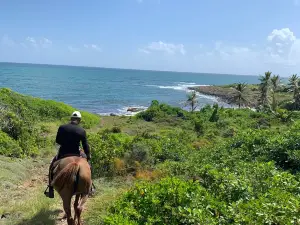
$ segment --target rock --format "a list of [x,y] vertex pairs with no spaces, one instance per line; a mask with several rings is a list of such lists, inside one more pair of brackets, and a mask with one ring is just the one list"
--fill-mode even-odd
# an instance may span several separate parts
[[127,111],[134,112],[138,112],[143,110],[143,109],[135,107],[130,107],[132,108],[128,108]]

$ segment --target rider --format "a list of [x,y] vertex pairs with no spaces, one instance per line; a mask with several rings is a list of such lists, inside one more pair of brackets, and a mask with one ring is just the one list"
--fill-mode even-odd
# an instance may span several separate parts
[[[57,132],[56,141],[60,146],[58,154],[54,157],[50,165],[49,170],[49,182],[48,186],[49,188],[49,192],[45,191],[45,195],[50,198],[54,198],[54,190],[51,185],[52,175],[52,167],[55,161],[64,157],[71,156],[82,156],[86,157],[90,165],[91,154],[90,156],[90,149],[87,141],[86,132],[83,128],[79,126],[82,117],[80,111],[76,111],[72,113],[70,123],[66,124],[60,126]],[[85,156],[80,151],[80,143],[81,141]]]

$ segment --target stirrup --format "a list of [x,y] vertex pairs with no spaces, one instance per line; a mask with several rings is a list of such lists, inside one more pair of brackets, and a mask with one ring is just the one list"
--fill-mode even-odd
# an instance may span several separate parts
[[96,188],[93,182],[92,185],[92,186],[89,193],[89,196],[93,196],[95,194]]
[[[44,195],[49,198],[54,198],[54,191],[53,187],[50,187],[49,184],[44,192]],[[49,190],[49,191],[46,190],[50,189]]]

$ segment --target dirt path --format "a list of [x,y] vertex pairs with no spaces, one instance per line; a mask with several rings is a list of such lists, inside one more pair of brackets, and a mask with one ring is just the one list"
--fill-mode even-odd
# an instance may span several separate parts
[[[48,180],[48,165],[44,164],[46,165],[42,165],[40,168],[36,168],[33,172],[34,176],[30,179],[25,181],[20,187],[20,189],[26,190],[28,192],[32,192],[36,191],[36,189],[44,188],[44,190],[47,186]],[[52,200],[52,205],[51,207],[57,216],[53,218],[54,222],[54,225],[67,225],[67,222],[65,218],[65,213],[63,209],[62,201],[60,197],[56,191],[55,193],[55,198],[49,200]],[[73,206],[72,208],[72,216],[74,216],[74,211]],[[74,202],[74,196],[71,205],[72,207]],[[43,221],[39,221],[42,222],[39,224],[44,224]],[[47,197],[42,196],[45,198]]]
[[[64,213],[61,199],[57,192],[55,192],[55,199],[50,199],[44,196],[43,192],[47,186],[48,180],[48,170],[50,159],[39,159],[42,161],[35,160],[24,162],[24,167],[17,168],[14,164],[20,162],[5,162],[6,167],[10,169],[7,173],[10,172],[5,176],[10,177],[17,176],[7,186],[0,190],[1,199],[0,214],[0,225],[4,224],[13,225],[23,225],[28,224],[32,225],[36,224],[43,225],[41,224],[50,225],[66,225],[67,223],[65,219],[63,219]],[[25,179],[21,182],[17,175],[21,173],[24,174]],[[7,180],[6,177],[3,178]]]
[[[1,185],[4,183],[0,183],[0,194],[1,198],[0,211],[0,225],[68,225],[64,217],[64,213],[61,199],[57,192],[55,192],[55,199],[50,199],[44,196],[43,192],[47,186],[48,178],[48,168],[50,161],[49,159],[43,159],[35,161],[11,161],[0,157],[0,165],[2,162],[2,168],[0,171],[0,176],[8,185]],[[96,187],[96,195],[88,199],[88,200],[83,211],[82,218],[84,223],[89,225],[100,224],[102,218],[107,212],[107,207],[126,189],[133,183],[132,179],[122,178],[110,179],[101,178],[94,180]]]

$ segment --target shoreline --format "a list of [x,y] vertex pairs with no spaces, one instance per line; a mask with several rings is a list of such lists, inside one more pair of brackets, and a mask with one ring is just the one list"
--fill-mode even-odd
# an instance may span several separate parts
[[[201,94],[214,97],[218,99],[218,101],[221,101],[233,106],[238,105],[236,104],[231,102],[231,99],[235,96],[236,92],[231,86],[219,86],[213,85],[211,86],[203,86],[189,87],[189,90],[193,90]],[[247,106],[244,107],[247,107],[253,108],[257,107],[258,103],[259,92],[255,89],[251,89],[251,90],[247,95],[249,102]]]

